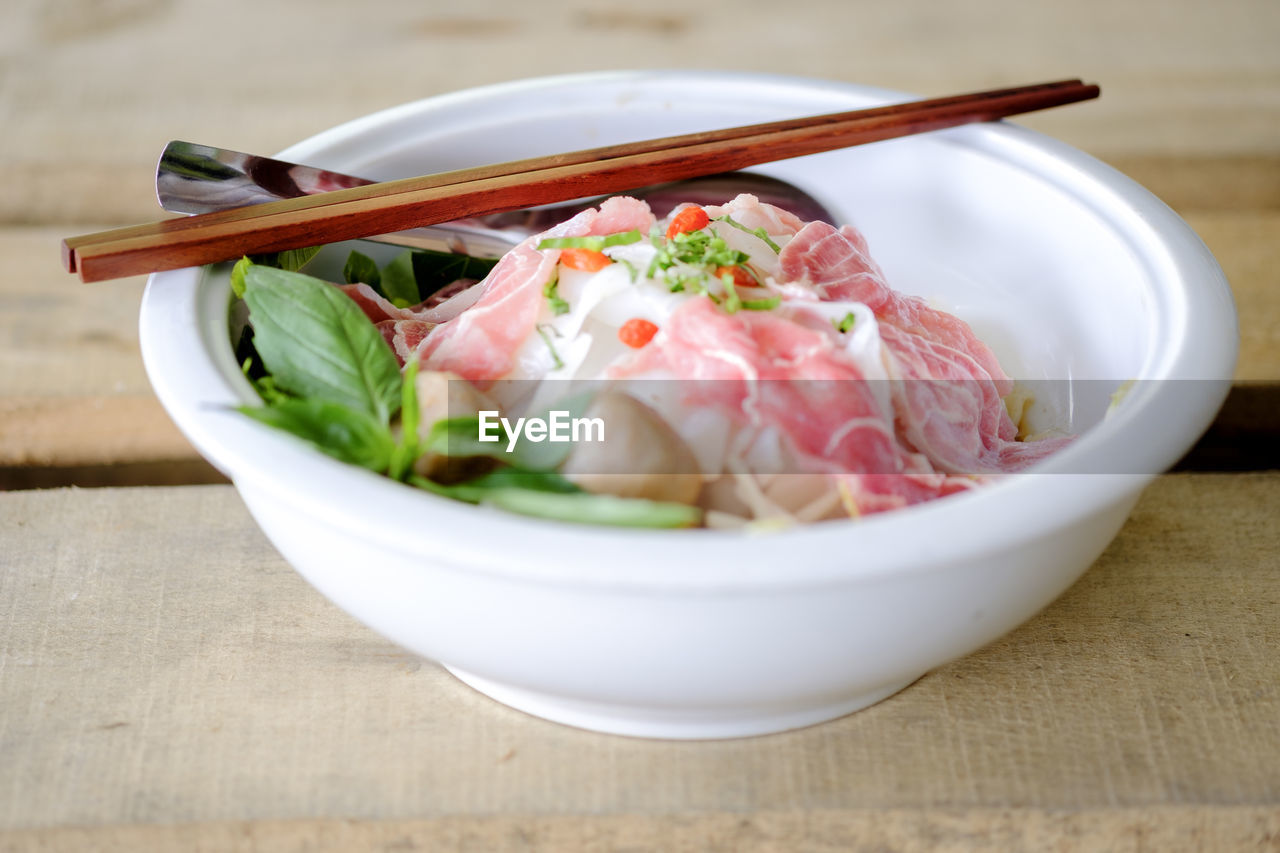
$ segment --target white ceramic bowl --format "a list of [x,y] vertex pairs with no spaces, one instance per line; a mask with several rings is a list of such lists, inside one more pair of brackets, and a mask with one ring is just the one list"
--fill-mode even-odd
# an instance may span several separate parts
[[[843,219],[861,227],[895,288],[934,297],[970,321],[1019,379],[1141,380],[1112,418],[1101,422],[1102,403],[1086,394],[1064,401],[1084,437],[1041,469],[980,491],[857,522],[832,522],[765,536],[709,531],[624,531],[533,520],[448,501],[341,464],[227,410],[254,397],[233,359],[227,328],[228,282],[224,266],[153,275],[141,310],[141,343],[148,373],[164,406],[201,453],[232,479],[255,518],[286,559],[327,597],[388,638],[441,663],[476,689],[529,713],[587,728],[641,736],[708,738],[763,734],[831,719],[885,698],[941,664],[975,650],[1028,619],[1076,580],[1112,539],[1149,478],[1174,463],[1208,425],[1225,394],[1237,347],[1234,305],[1220,269],[1192,231],[1157,199],[1116,171],[1053,139],[1005,123],[975,126],[784,162],[760,169],[807,187]],[[549,78],[472,90],[388,110],[330,130],[280,153],[285,158],[383,179],[708,128],[872,105],[908,96],[847,84],[737,73],[636,72]]]

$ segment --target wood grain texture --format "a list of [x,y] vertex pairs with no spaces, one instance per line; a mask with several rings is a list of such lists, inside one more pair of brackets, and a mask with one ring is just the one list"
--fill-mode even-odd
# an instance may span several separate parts
[[1280,533],[1274,525],[1280,475],[1166,475],[1148,489],[1122,533],[1084,578],[1047,610],[1001,641],[932,673],[882,704],[837,721],[796,732],[731,742],[677,743],[609,737],[539,721],[477,695],[439,668],[384,641],[330,605],[289,568],[264,540],[229,486],[0,493],[0,515],[19,536],[5,541],[10,571],[0,575],[0,747],[0,846],[45,843],[52,850],[101,837],[107,850],[149,841],[159,848],[193,838],[299,849],[328,829],[369,847],[404,837],[514,849],[615,849],[630,828],[666,848],[772,850],[794,831],[823,851],[862,836],[910,849],[980,842],[995,847],[1086,849],[1100,836],[1115,839],[1114,849],[1204,848],[1196,841],[1274,843],[1280,796]]
[[[1153,485],[1112,547],[1070,592],[1019,630],[862,713],[805,731],[732,743],[677,744],[609,738],[544,723],[499,706],[356,624],[309,588],[268,546],[229,487],[25,491],[0,494],[0,851],[305,850],[670,851],[1019,850],[1280,850],[1280,545],[1274,521],[1280,474],[1164,476]],[[164,466],[196,464],[149,390],[136,344],[141,278],[86,288],[58,267],[61,237],[158,217],[151,181],[158,152],[173,137],[266,153],[371,111],[463,88],[547,74],[620,68],[742,69],[847,80],[927,95],[1081,75],[1104,85],[1101,101],[1021,119],[1111,163],[1155,192],[1190,222],[1224,266],[1240,307],[1243,422],[1273,421],[1280,373],[1280,64],[1280,5],[1272,0],[1081,2],[801,0],[782,13],[766,0],[655,0],[635,8],[474,0],[463,6],[395,0],[371,4],[172,0],[8,0],[0,27],[0,242],[0,466],[14,484],[161,482]]]
[[941,810],[884,809],[786,812],[765,810],[744,814],[714,812],[656,818],[636,815],[544,816],[461,816],[430,819],[364,820],[312,819],[38,829],[0,834],[0,853],[51,853],[92,850],[96,853],[146,853],[159,850],[211,851],[306,851],[310,853],[358,853],[362,851],[473,851],[487,853],[542,853],[663,851],[669,853],[848,853],[852,851],[892,851],[896,853],[984,853],[990,851],[1143,853],[1147,851],[1274,851],[1280,838],[1280,809],[1261,807],[1198,807],[1069,811],[1030,809],[963,809]]
[[[1280,57],[1272,38],[1280,28],[1280,5],[1268,0],[1235,0],[1226,4],[1085,1],[1070,5],[991,0],[952,5],[804,0],[782,15],[762,0],[712,0],[694,5],[657,0],[640,10],[602,9],[587,0],[568,0],[551,10],[505,0],[476,0],[463,11],[388,0],[372,15],[361,4],[226,0],[215,19],[197,0],[12,0],[0,36],[0,117],[6,129],[0,152],[0,254],[7,266],[0,292],[0,394],[0,467],[22,458],[57,465],[148,464],[171,452],[174,434],[150,394],[138,357],[135,326],[141,278],[98,289],[84,288],[57,268],[57,240],[87,231],[157,218],[152,182],[156,157],[166,141],[179,137],[268,154],[327,127],[390,106],[467,87],[549,74],[620,68],[730,68],[862,82],[925,95],[1083,75],[1104,85],[1099,101],[1021,119],[1115,165],[1163,197],[1199,231],[1225,268],[1240,306],[1242,346],[1238,380],[1280,381],[1280,312],[1276,274],[1280,237]],[[108,418],[97,431],[56,430],[27,445],[35,422],[17,427],[14,414],[77,396],[85,406],[119,397],[121,409],[139,412],[134,435],[114,435]]]
[[1252,156],[1280,151],[1280,105],[1274,97],[1280,66],[1273,35],[1280,30],[1280,8],[1270,0],[1235,0],[1225,3],[1084,0],[1071,5],[994,0],[952,4],[801,0],[781,15],[765,0],[653,0],[638,11],[602,10],[589,0],[568,0],[549,8],[503,0],[476,0],[463,11],[402,0],[380,2],[374,15],[361,3],[226,0],[215,17],[198,0],[10,1],[0,42],[0,116],[7,130],[0,152],[0,223],[143,222],[155,211],[149,180],[161,147],[173,137],[266,153],[371,111],[462,88],[533,76],[621,68],[731,68],[855,81],[927,95],[1074,76],[1098,79],[1107,93],[1097,104],[1025,120],[1101,157],[1136,154]]

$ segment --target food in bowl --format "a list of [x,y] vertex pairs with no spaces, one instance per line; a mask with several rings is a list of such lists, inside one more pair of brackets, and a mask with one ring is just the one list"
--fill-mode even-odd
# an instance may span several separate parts
[[1019,423],[1026,402],[991,351],[961,319],[890,287],[857,228],[811,222],[745,194],[717,206],[680,205],[660,222],[643,201],[618,196],[516,246],[495,264],[464,257],[402,255],[384,268],[353,251],[338,286],[244,260],[232,277],[249,310],[239,354],[265,403],[241,411],[270,426],[289,431],[332,455],[446,497],[562,520],[646,527],[766,527],[861,517],[966,492],[1002,474],[1025,470],[1070,442],[1069,435],[1028,436]]
[[[386,638],[441,665],[490,697],[537,716],[599,731],[651,737],[725,738],[774,732],[840,717],[891,695],[940,665],[980,648],[1028,620],[1080,577],[1112,540],[1150,478],[1176,461],[1210,422],[1230,384],[1237,342],[1230,288],[1212,256],[1185,223],[1148,191],[1080,151],[1010,123],[1000,121],[787,161],[762,169],[814,193],[839,220],[858,223],[894,288],[953,307],[1020,382],[1054,381],[1037,389],[1037,410],[1054,392],[1138,380],[1111,417],[1103,419],[1107,396],[1067,399],[1075,440],[1028,471],[986,488],[849,523],[799,524],[763,537],[705,528],[676,532],[553,522],[441,498],[337,461],[240,414],[235,407],[260,401],[237,361],[227,331],[228,267],[168,271],[150,278],[140,309],[140,343],[149,378],[162,404],[200,452],[230,478],[250,514],[285,560],[332,602]],[[846,83],[743,73],[640,71],[521,81],[407,104],[333,129],[279,153],[282,158],[376,178],[395,178],[590,146],[906,100],[910,95]],[[307,269],[340,281],[348,245],[324,248]],[[383,265],[395,256],[370,246],[362,248]]]

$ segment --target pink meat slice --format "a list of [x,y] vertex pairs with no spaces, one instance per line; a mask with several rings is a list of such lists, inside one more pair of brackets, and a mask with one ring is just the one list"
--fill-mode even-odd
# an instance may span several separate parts
[[476,284],[463,279],[448,285],[421,305],[408,308],[398,307],[364,283],[336,285],[357,304],[371,321],[377,324],[387,321],[412,321],[439,324],[454,318],[472,305],[479,295],[479,291],[472,292]]
[[401,366],[412,356],[429,332],[438,325],[459,315],[473,304],[479,293],[475,283],[461,280],[446,286],[443,290],[421,305],[410,308],[398,307],[364,283],[337,285],[346,295],[354,301],[374,324],[395,354]]
[[560,253],[554,250],[539,251],[535,248],[539,241],[548,237],[606,235],[638,229],[647,234],[654,220],[646,203],[627,197],[612,197],[598,208],[585,211],[544,233],[528,239],[509,252],[478,287],[483,288],[474,305],[456,317],[433,328],[416,351],[424,368],[452,372],[475,383],[488,383],[508,373],[514,366],[514,354],[522,342],[533,333],[544,301],[543,288],[553,275]]
[[854,362],[846,356],[831,334],[796,322],[779,312],[749,311],[727,314],[706,297],[697,297],[679,306],[653,341],[611,372],[615,378],[660,374],[690,381],[685,398],[691,405],[716,406],[738,422],[772,425],[784,433],[812,470],[833,473],[843,478],[860,513],[876,512],[924,501],[966,488],[971,484],[937,472],[923,455],[906,450],[895,438],[892,413],[884,411],[872,388]]
[[970,357],[995,384],[1000,396],[1007,395],[1012,389],[1012,382],[1003,371],[993,353],[973,333],[969,326],[957,317],[932,308],[920,298],[898,293],[888,286],[881,270],[870,256],[865,239],[856,229],[847,225],[839,229],[822,222],[810,222],[782,249],[779,260],[783,278],[790,281],[807,281],[824,301],[859,301],[870,307],[880,322],[946,346]]
[[375,325],[396,356],[402,367],[417,349],[430,331],[440,324],[457,316],[473,304],[479,293],[475,283],[463,280],[447,285],[443,290],[421,305],[410,308],[398,307],[364,283],[337,285],[346,295],[354,301]]
[[896,380],[892,385],[899,432],[906,443],[928,456],[939,469],[954,473],[1004,473],[1020,471],[1052,454],[1070,442],[1070,438],[1054,438],[1031,442],[1015,441],[1016,431],[993,382],[983,374],[965,354],[887,325],[881,327],[882,338],[890,354]]
[[744,193],[739,195],[724,205],[705,207],[708,216],[713,219],[729,215],[736,222],[750,230],[764,228],[767,233],[774,235],[793,235],[804,227],[804,221],[788,211],[769,204],[760,202],[756,196]]
[[1019,471],[1061,448],[1069,439],[1015,442],[1017,431],[1001,400],[1013,387],[992,353],[960,318],[932,308],[919,299],[897,293],[887,286],[882,272],[869,255],[864,237],[849,225],[838,230],[824,223],[809,223],[783,250],[780,258],[784,275],[808,281],[824,300],[857,300],[871,307],[880,322],[880,333],[889,357],[899,434],[910,447],[928,456],[936,467],[954,475]]

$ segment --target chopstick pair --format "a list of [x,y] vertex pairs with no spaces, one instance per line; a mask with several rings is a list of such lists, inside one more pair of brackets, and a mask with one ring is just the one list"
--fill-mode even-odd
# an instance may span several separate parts
[[69,238],[62,245],[64,267],[89,282],[229,260],[243,255],[279,251],[377,235],[507,210],[624,191],[639,186],[740,169],[759,164],[1047,108],[1097,97],[1099,87],[1068,80],[675,136],[398,180]]

